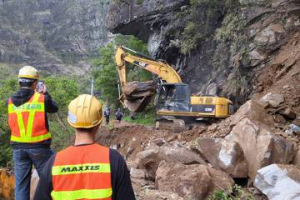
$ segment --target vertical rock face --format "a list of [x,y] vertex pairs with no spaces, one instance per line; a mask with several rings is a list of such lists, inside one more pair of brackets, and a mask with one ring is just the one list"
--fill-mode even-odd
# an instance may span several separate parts
[[190,85],[192,93],[204,94],[208,93],[212,95],[216,94],[231,97],[235,103],[243,103],[252,91],[253,76],[261,68],[268,64],[269,60],[286,41],[292,35],[300,29],[299,14],[300,5],[299,1],[291,0],[276,1],[272,0],[256,0],[246,1],[242,0],[226,1],[188,1],[151,0],[145,1],[125,0],[123,1],[112,1],[109,10],[108,27],[113,33],[132,34],[148,42],[148,48],[153,57],[163,59],[172,64],[182,77],[183,81]]
[[29,64],[34,65],[40,68],[45,68],[52,72],[66,72],[66,65],[80,66],[84,66],[78,62],[94,55],[98,47],[99,47],[107,42],[107,31],[105,25],[105,19],[109,0],[100,1],[96,0],[80,0],[76,1],[70,0],[63,1],[57,0],[26,0],[22,1],[16,0],[8,1],[0,0],[0,62],[20,64]]

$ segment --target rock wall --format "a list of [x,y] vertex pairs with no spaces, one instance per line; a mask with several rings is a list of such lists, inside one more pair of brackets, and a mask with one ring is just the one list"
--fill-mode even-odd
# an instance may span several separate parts
[[240,104],[245,102],[253,91],[252,82],[261,69],[266,66],[281,46],[285,44],[288,39],[299,30],[300,24],[299,19],[300,2],[295,0],[257,0],[251,1],[241,0],[211,1],[199,0],[195,1],[183,0],[178,1],[156,0],[139,1],[134,0],[112,1],[109,8],[108,27],[113,33],[132,34],[148,42],[148,48],[153,57],[165,60],[174,66],[186,83],[190,84],[192,93],[219,95],[226,96],[232,99],[235,103]]
[[46,71],[60,73],[66,73],[71,69],[67,66],[79,67],[73,72],[82,72],[88,67],[85,62],[81,62],[94,55],[99,47],[106,43],[108,39],[108,33],[105,26],[105,18],[109,1],[105,0],[100,1],[96,0],[76,0],[78,1],[68,0],[63,1],[57,0],[23,0],[25,1],[13,0],[9,1],[5,0],[0,0],[0,62],[16,64],[30,64]]

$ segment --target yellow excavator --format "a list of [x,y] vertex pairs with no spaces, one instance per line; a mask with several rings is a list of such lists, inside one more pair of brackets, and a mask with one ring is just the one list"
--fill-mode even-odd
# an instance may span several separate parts
[[[157,128],[170,128],[176,130],[180,130],[184,129],[187,122],[208,118],[212,119],[225,118],[230,115],[232,102],[226,98],[214,96],[197,96],[191,95],[189,85],[182,82],[181,78],[177,72],[169,65],[163,61],[155,60],[145,55],[125,47],[121,46],[117,48],[115,56],[120,83],[121,84],[122,94],[120,94],[120,99],[124,107],[128,109],[131,112],[139,112],[143,110],[150,101],[152,96],[156,93],[155,103],[157,116],[156,123]],[[159,80],[159,85],[154,92],[139,91],[140,95],[134,95],[132,92],[132,96],[128,95],[128,90],[132,91],[135,89],[128,89],[128,86],[132,85],[132,83],[127,83],[126,72],[126,65],[132,64],[150,72],[158,76]]]

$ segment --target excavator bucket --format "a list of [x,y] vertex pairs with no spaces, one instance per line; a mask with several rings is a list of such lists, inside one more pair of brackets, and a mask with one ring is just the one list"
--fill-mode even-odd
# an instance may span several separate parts
[[152,81],[142,82],[138,82],[134,81],[136,82],[131,82],[127,84],[122,88],[123,92],[123,96],[122,96],[125,109],[126,108],[131,112],[142,112],[150,102],[156,91],[156,84]]
[[128,101],[130,100],[125,100],[124,103],[125,107],[131,112],[142,112],[150,102],[152,98],[151,96],[145,96],[145,97],[141,99],[134,100]]

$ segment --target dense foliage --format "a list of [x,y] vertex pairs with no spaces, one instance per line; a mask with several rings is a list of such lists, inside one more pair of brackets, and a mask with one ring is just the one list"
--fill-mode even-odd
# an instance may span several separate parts
[[18,89],[17,80],[15,79],[9,79],[0,83],[0,112],[0,166],[11,166],[12,163],[10,162],[12,159],[12,151],[9,144],[10,137],[10,132],[8,127],[7,114],[7,109],[6,102],[8,98],[12,93]]
[[[187,54],[194,50],[201,45],[202,42],[215,35],[215,39],[225,41],[230,40],[234,32],[240,31],[243,27],[243,23],[240,17],[238,12],[239,0],[227,0],[223,1],[213,0],[190,0],[190,7],[178,13],[178,17],[184,18],[185,24],[182,31],[174,31],[180,33],[180,40],[181,42],[180,49],[183,54]],[[217,26],[221,26],[215,23],[217,21],[221,19],[219,18],[223,18],[222,27]]]

